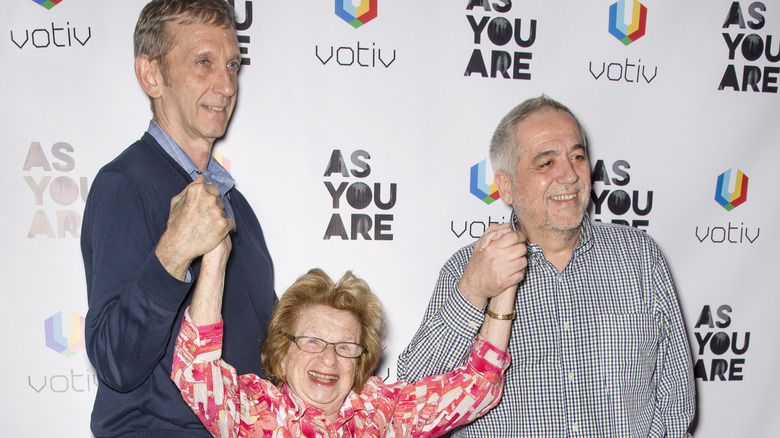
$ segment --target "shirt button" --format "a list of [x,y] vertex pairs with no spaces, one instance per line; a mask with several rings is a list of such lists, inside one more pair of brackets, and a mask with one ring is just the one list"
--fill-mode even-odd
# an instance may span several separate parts
[[571,428],[573,432],[577,432],[579,431],[579,427],[578,423],[574,423]]
[[474,329],[479,328],[480,324],[478,322],[474,321],[470,321],[468,325],[470,328]]
[[573,381],[575,380],[575,376],[574,372],[569,372],[567,376],[567,377],[569,381]]
[[563,324],[563,328],[564,330],[568,330],[570,329],[570,325],[569,322],[564,322]]

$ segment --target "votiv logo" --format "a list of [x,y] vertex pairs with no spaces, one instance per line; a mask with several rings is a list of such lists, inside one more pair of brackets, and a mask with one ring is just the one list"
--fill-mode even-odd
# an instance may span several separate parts
[[611,5],[609,11],[609,32],[616,38],[621,41],[624,45],[628,45],[645,35],[647,16],[647,8],[637,0],[633,0],[631,18],[631,22],[627,24],[625,17],[627,0],[621,0]]
[[355,28],[358,28],[377,17],[377,0],[335,0],[335,14]]
[[743,203],[747,200],[748,183],[749,179],[740,169],[737,169],[737,173],[733,191],[729,192],[729,187],[731,180],[731,168],[718,176],[715,193],[715,201],[722,206],[728,211],[732,210]]
[[470,173],[470,192],[488,205],[496,200],[500,199],[500,195],[494,178],[489,186],[486,182],[486,160],[482,160],[482,161],[472,166]]
[[51,9],[55,6],[59,4],[62,0],[32,0],[36,3],[50,10]]
[[59,312],[44,320],[46,346],[55,351],[67,357],[69,357],[80,351],[84,350],[85,346],[84,338],[85,318],[73,312],[70,312],[70,333],[67,334],[63,333],[64,328],[62,318],[62,312]]

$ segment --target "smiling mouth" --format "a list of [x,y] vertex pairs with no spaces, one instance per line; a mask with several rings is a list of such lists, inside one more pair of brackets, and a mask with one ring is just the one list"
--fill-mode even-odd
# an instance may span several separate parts
[[210,106],[204,105],[205,108],[209,110],[221,112],[224,112],[226,109],[226,107],[220,107]]
[[555,195],[550,197],[552,200],[557,201],[566,201],[571,200],[577,198],[577,194],[564,194],[562,195]]
[[311,378],[317,380],[321,381],[325,383],[332,383],[338,380],[339,378],[338,376],[318,373],[314,371],[309,371],[308,374]]

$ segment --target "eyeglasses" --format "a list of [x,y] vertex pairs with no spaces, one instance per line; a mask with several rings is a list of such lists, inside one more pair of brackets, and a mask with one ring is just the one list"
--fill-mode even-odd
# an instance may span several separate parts
[[300,350],[310,353],[319,353],[324,351],[328,345],[333,345],[335,353],[340,356],[346,358],[356,358],[362,355],[365,349],[364,345],[350,342],[340,342],[332,343],[319,338],[307,336],[296,336],[283,332],[282,335],[293,341]]

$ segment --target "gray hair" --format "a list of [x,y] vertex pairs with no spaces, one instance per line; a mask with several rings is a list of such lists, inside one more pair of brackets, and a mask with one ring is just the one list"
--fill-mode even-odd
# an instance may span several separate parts
[[[236,30],[236,21],[235,12],[232,6],[224,0],[152,0],[141,10],[134,32],[134,57],[146,56],[152,61],[158,61],[164,81],[168,85],[168,69],[167,54],[175,43],[166,29],[166,23],[173,22],[184,24],[207,24]],[[152,110],[154,113],[154,106],[152,102]]]
[[508,112],[499,123],[492,137],[489,150],[491,163],[495,172],[501,171],[508,175],[511,180],[515,181],[515,170],[518,153],[518,147],[515,133],[517,124],[534,114],[548,110],[560,110],[570,115],[577,124],[582,140],[582,144],[587,148],[585,137],[580,123],[568,107],[544,94],[537,97],[527,99]]

